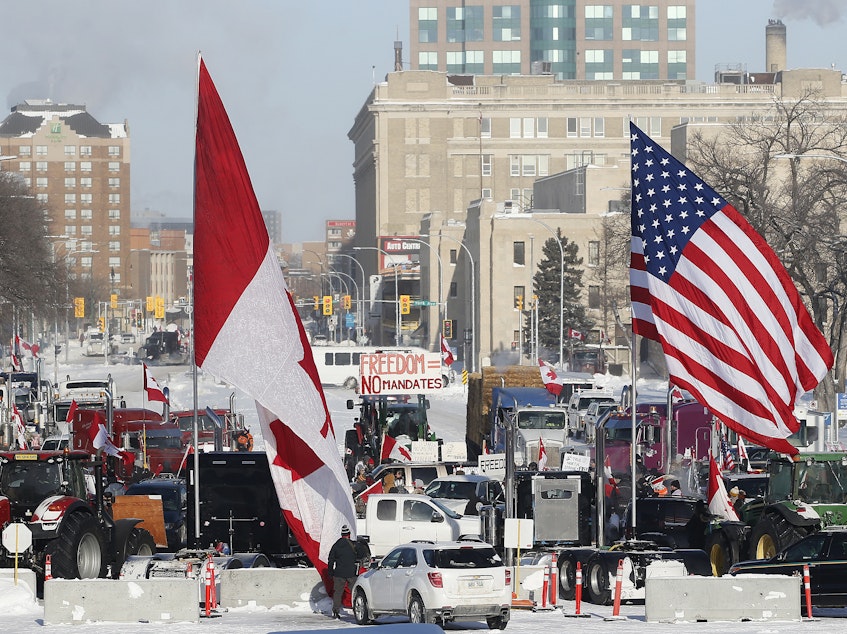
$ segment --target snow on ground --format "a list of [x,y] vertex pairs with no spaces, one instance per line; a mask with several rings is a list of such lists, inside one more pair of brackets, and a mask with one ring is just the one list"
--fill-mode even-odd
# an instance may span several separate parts
[[[609,631],[686,634],[717,632],[729,634],[759,634],[794,631],[798,628],[811,633],[847,631],[847,609],[814,610],[817,621],[772,622],[646,623],[644,604],[621,606],[622,619],[604,620],[612,615],[612,608],[583,604],[582,609],[590,618],[564,618],[563,613],[574,614],[574,602],[563,601],[561,611],[535,612],[515,608],[506,631],[522,634],[535,634],[540,631],[560,632],[575,627],[586,634]],[[317,604],[304,603],[293,609],[283,605],[272,609],[248,607],[231,610],[217,618],[201,620],[198,624],[114,623],[87,623],[75,627],[74,631],[131,634],[142,632],[153,634],[185,634],[238,631],[243,634],[258,632],[326,631],[357,628],[349,610],[340,622],[327,618],[332,603],[325,599]],[[111,373],[115,382],[117,395],[123,397],[129,407],[145,406],[158,411],[162,404],[146,402],[143,396],[143,376],[141,365],[106,365],[102,358],[83,358],[79,348],[72,342],[68,352],[68,363],[64,362],[64,351],[55,358],[44,359],[44,377],[102,378]],[[0,632],[18,634],[45,631],[43,606],[26,587],[0,578]],[[431,398],[431,408],[427,415],[433,430],[446,441],[464,441],[466,392],[460,384],[451,386]],[[201,373],[198,379],[198,403],[200,407],[227,407],[232,393],[236,396],[236,408],[244,413],[246,423],[254,435],[256,450],[262,447],[261,433],[252,401],[233,388]],[[191,409],[193,402],[193,377],[189,366],[151,366],[151,372],[161,386],[170,388],[172,409]],[[352,427],[356,411],[346,409],[346,399],[356,397],[350,390],[326,389],[327,401],[343,452],[343,431]],[[393,630],[411,632],[412,628],[400,617],[380,619],[379,634],[393,634]],[[638,393],[661,397],[667,389],[666,382],[640,382]],[[618,396],[627,379],[598,375],[599,386],[613,389]],[[487,630],[485,622],[464,622],[448,625],[446,631]],[[403,625],[397,628],[387,627],[386,623]]]

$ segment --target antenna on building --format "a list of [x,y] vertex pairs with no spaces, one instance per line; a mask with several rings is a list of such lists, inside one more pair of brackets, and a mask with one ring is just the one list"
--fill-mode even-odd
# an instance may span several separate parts
[[[394,71],[398,72],[403,70],[402,61],[402,43],[399,39],[394,41]],[[398,35],[399,38],[399,32]]]

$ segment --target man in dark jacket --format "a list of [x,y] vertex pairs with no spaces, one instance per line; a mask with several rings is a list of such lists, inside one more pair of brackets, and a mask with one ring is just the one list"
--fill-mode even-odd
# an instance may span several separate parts
[[327,562],[329,574],[333,577],[333,601],[332,614],[333,618],[340,618],[339,614],[345,585],[352,589],[358,575],[358,565],[359,554],[351,538],[351,532],[348,526],[344,525],[341,530],[341,536],[334,544],[329,553]]

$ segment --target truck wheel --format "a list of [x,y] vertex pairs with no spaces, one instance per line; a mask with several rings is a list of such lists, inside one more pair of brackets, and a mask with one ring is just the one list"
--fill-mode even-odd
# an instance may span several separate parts
[[805,532],[793,526],[784,517],[773,515],[768,515],[762,517],[752,530],[749,554],[751,559],[770,559],[787,546],[797,542],[805,536]]
[[52,557],[52,572],[55,577],[71,579],[76,578],[84,579],[106,577],[106,559],[104,555],[104,539],[96,518],[82,513],[74,513],[63,520],[58,537],[48,545],[47,551]]
[[147,530],[136,528],[133,531],[128,541],[127,555],[152,556],[156,551],[155,541],[152,536]]
[[574,600],[576,592],[576,563],[574,558],[570,556],[565,556],[560,560],[559,571],[559,576],[560,586],[559,593],[562,599],[567,600]]
[[486,620],[489,629],[494,629],[505,630],[507,626],[508,622],[502,615],[494,617],[488,617]]
[[608,568],[605,562],[601,558],[597,558],[588,562],[586,577],[588,596],[591,603],[598,605],[611,605],[611,594]]
[[708,554],[713,576],[720,577],[724,575],[733,561],[730,547],[726,535],[719,531],[710,533],[706,538],[705,552]]

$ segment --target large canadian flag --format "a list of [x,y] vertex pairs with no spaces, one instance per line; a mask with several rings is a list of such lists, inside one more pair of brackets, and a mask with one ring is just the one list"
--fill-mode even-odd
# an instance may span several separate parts
[[195,363],[204,370],[232,384],[254,398],[272,476],[284,515],[298,542],[329,587],[326,564],[330,548],[339,537],[343,524],[355,528],[355,511],[333,426],[307,339],[271,243],[239,146],[220,97],[201,57],[200,61],[195,158],[194,277]]
[[123,453],[112,441],[109,436],[105,425],[106,420],[102,413],[98,411],[94,414],[94,418],[89,429],[89,435],[92,445],[96,449],[102,449],[108,455],[117,457],[122,455]]
[[709,513],[722,517],[724,520],[733,521],[737,521],[738,517],[730,500],[723,481],[720,470],[710,451],[709,458],[710,463],[708,487],[707,492]]
[[447,341],[443,335],[441,337],[441,355],[443,363],[448,366],[452,365],[454,361],[454,357],[451,349]]
[[559,397],[563,389],[563,381],[557,374],[553,366],[541,359],[538,359],[541,377],[546,389],[551,393]]

